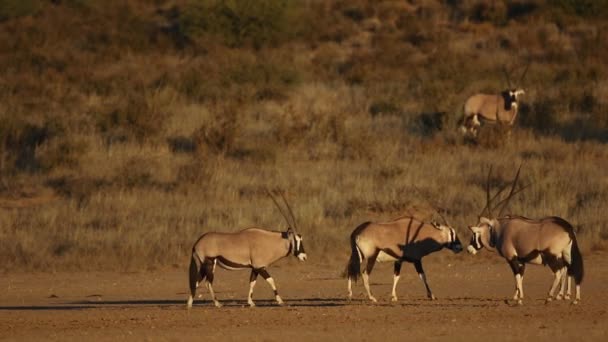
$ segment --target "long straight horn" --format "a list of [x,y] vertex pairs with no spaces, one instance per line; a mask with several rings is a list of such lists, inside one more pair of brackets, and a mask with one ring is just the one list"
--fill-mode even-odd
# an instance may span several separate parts
[[499,212],[499,213],[498,217],[502,217],[502,215],[504,211],[508,205],[510,200],[514,193],[514,191],[518,181],[522,165],[523,164],[520,164],[514,180],[509,194],[504,201],[504,203]]
[[295,231],[297,230],[297,227],[295,217],[291,208],[291,206],[290,206],[282,192],[279,192],[288,210],[292,220],[294,232]]
[[[528,188],[533,184],[531,183],[521,187],[515,191],[513,192],[512,196],[514,196],[518,194],[524,190]],[[505,204],[506,199],[504,199],[500,201],[496,206],[497,207],[501,206],[504,202]]]
[[270,191],[266,188],[265,189],[265,190],[267,194],[271,199],[283,217],[287,223],[290,228],[292,225],[289,221],[288,217],[287,216],[282,209],[278,203],[275,198]]

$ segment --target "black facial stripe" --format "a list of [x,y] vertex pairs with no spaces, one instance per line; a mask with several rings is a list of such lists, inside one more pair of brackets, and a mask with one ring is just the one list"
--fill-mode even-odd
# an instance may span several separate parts
[[293,242],[294,256],[296,256],[297,257],[300,253],[298,246],[297,239],[296,235],[294,234],[293,238]]

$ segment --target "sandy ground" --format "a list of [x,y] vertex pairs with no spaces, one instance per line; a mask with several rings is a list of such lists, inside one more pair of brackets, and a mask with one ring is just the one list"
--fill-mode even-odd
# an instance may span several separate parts
[[586,276],[582,292],[582,304],[575,306],[562,301],[545,304],[544,299],[552,279],[549,268],[529,265],[524,281],[526,300],[523,306],[511,306],[504,301],[513,294],[514,284],[509,266],[496,256],[485,256],[450,258],[449,252],[444,251],[423,260],[429,283],[438,300],[426,300],[423,286],[412,265],[404,264],[398,290],[399,302],[390,303],[392,264],[378,264],[371,277],[373,290],[380,303],[372,304],[364,298],[362,283],[355,285],[355,298],[352,302],[346,301],[346,280],[340,277],[342,266],[336,263],[330,266],[317,262],[282,261],[269,268],[287,305],[282,307],[276,305],[268,285],[260,278],[253,296],[259,306],[252,308],[246,306],[249,272],[217,271],[215,289],[224,307],[219,309],[211,306],[206,290],[191,311],[186,310],[187,286],[187,267],[150,272],[124,273],[112,272],[64,273],[7,273],[0,276],[0,340],[134,340],[141,341],[226,340],[271,341],[298,340],[346,341],[359,340],[523,340],[608,340],[608,260],[605,254],[596,254],[585,258]]

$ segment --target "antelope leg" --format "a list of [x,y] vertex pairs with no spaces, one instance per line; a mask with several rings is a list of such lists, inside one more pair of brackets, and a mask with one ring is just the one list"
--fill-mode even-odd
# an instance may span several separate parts
[[509,262],[515,277],[516,289],[513,299],[516,300],[518,305],[522,305],[524,296],[523,289],[523,278],[525,270],[525,264],[521,263],[517,258],[518,257],[513,257]]
[[275,284],[274,280],[266,270],[265,268],[260,268],[259,270],[258,268],[258,273],[266,280],[271,287],[274,292],[276,301],[279,305],[283,305],[284,303],[280,296],[279,296],[277,288]]
[[422,266],[421,260],[418,260],[414,262],[414,264],[415,268],[420,278],[423,282],[425,286],[427,293],[427,297],[432,300],[435,300],[436,298],[432,293],[432,292],[429,286]]
[[551,287],[550,287],[546,301],[549,302],[553,300],[554,294],[562,278],[562,268],[558,268],[554,273],[554,280]]
[[211,296],[215,306],[219,308],[219,307],[223,307],[222,306],[217,299],[212,285],[214,278],[215,259],[213,262],[205,262],[205,271],[207,280],[206,284]]
[[258,277],[258,272],[254,269],[252,269],[250,277],[250,284],[248,296],[248,300],[247,301],[251,308],[255,306],[255,304],[252,299],[252,295],[254,287],[256,283],[257,275]]
[[378,254],[376,253],[375,255],[369,258],[367,264],[366,268],[362,274],[363,282],[369,298],[373,303],[377,302],[376,298],[372,295],[369,282],[369,275],[370,275],[375,263]]
[[398,298],[396,294],[396,287],[400,277],[400,272],[402,264],[399,260],[394,263],[394,270],[393,285],[392,290],[391,301],[395,302],[399,299]]
[[564,293],[566,290],[566,282],[568,279],[568,268],[569,267],[566,266],[562,267],[562,278],[560,282],[560,287],[559,292],[555,298],[558,300],[560,300],[564,299]]

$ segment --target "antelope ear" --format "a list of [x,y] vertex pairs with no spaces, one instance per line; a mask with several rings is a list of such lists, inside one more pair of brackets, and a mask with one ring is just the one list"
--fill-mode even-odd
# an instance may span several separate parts
[[431,223],[436,229],[443,230],[443,228],[439,223],[435,221],[431,221]]

